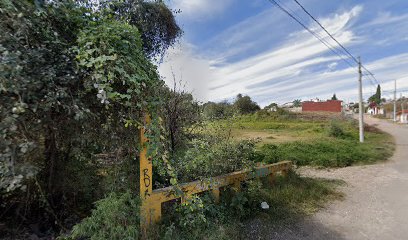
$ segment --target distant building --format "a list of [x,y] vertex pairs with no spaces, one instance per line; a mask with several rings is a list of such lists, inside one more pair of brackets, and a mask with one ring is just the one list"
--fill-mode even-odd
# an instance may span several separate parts
[[397,114],[397,121],[401,122],[402,123],[408,123],[408,110],[403,110],[405,111],[399,111]]
[[317,112],[321,111],[328,112],[342,112],[342,101],[338,100],[334,100],[320,101],[313,100],[311,101],[304,101],[302,104],[302,111],[307,112],[305,111],[313,112]]
[[373,103],[370,103],[367,109],[367,113],[371,115],[384,115],[384,109],[380,106],[375,103],[375,102],[371,102]]
[[293,102],[286,102],[288,103],[281,104],[279,107],[291,112],[301,112],[302,110],[302,108],[300,107],[295,107]]

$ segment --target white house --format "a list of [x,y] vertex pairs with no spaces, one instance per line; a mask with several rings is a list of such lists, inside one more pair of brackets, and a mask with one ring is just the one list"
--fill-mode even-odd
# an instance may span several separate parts
[[408,123],[408,110],[404,110],[403,112],[401,111],[397,113],[397,121],[401,122],[402,123]]
[[384,113],[384,109],[380,106],[379,106],[374,102],[373,102],[369,104],[367,109],[367,113],[371,115],[383,115]]

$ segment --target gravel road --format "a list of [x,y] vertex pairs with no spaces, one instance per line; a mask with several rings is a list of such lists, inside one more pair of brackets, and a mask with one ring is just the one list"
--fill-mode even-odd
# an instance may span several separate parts
[[408,239],[408,126],[397,125],[386,121],[367,117],[366,122],[387,132],[394,136],[396,143],[396,150],[393,157],[386,162],[373,165],[357,166],[326,170],[318,170],[311,168],[303,168],[299,170],[300,174],[311,177],[317,177],[344,180],[347,184],[338,189],[345,193],[345,200],[332,202],[324,209],[312,216],[286,227],[266,226],[259,222],[250,224],[249,229],[253,226],[251,239],[325,239],[341,239],[364,240],[368,239],[389,240],[403,240]]

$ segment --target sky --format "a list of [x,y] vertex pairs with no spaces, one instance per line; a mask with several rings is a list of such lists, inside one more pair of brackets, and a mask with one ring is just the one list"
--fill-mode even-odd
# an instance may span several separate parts
[[[163,61],[159,66],[159,72],[170,87],[175,81],[192,93],[199,101],[232,101],[236,95],[240,93],[249,96],[263,107],[273,102],[282,104],[297,99],[308,100],[313,98],[328,99],[335,93],[338,98],[346,102],[358,101],[358,65],[344,53],[335,54],[291,18],[267,0],[167,0],[167,4],[173,9],[182,10],[175,18],[184,32],[183,36],[173,48],[169,49]],[[383,97],[391,98],[395,79],[400,90],[398,94],[408,95],[408,0],[348,0],[336,1],[314,0],[298,0],[332,35],[356,57],[360,56],[363,65],[374,74],[383,91]],[[279,0],[278,2],[315,33],[323,38],[329,45],[338,46],[293,0]],[[377,82],[367,75],[363,75],[363,93],[365,99],[374,94]]]

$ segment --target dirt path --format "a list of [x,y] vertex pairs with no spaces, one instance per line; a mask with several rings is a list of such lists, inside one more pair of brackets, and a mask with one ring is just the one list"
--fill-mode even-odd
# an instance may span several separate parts
[[[268,239],[354,239],[358,240],[373,239],[385,240],[402,239],[408,239],[408,127],[393,124],[383,120],[368,118],[367,122],[393,135],[396,142],[396,152],[388,162],[365,166],[356,166],[331,170],[318,170],[310,168],[304,168],[300,170],[301,174],[306,176],[339,179],[344,180],[347,184],[339,189],[346,194],[345,201],[337,201],[332,203],[323,210],[311,217],[290,226],[279,229],[270,229],[266,235]],[[265,237],[265,231],[261,234]]]

